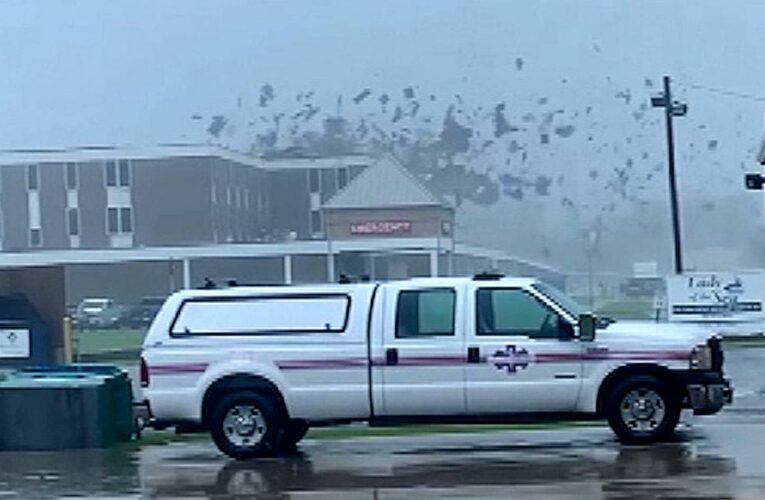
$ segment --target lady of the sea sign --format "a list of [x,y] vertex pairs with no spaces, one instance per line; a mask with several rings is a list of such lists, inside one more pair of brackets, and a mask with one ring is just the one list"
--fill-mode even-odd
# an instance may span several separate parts
[[763,319],[763,295],[765,295],[765,276],[761,271],[735,273],[727,272],[696,272],[667,278],[667,290],[670,321],[755,321]]
[[28,329],[0,329],[0,358],[30,358],[30,333]]

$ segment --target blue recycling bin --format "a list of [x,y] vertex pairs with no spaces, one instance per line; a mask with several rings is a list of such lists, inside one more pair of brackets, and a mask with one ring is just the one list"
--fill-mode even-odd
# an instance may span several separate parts
[[13,295],[11,296],[0,296],[0,367],[14,367],[51,364],[55,361],[55,353],[53,346],[52,331],[28,299],[22,295]]

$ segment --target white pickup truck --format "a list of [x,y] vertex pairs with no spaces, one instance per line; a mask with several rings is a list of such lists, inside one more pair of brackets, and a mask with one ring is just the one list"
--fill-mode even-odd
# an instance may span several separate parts
[[605,417],[623,443],[649,443],[672,435],[682,408],[692,408],[696,414],[713,414],[732,400],[732,390],[722,371],[723,357],[718,338],[697,328],[672,324],[599,321],[556,289],[532,279],[480,275],[473,278],[428,278],[394,282],[297,286],[232,287],[227,289],[182,291],[171,296],[160,310],[146,337],[141,360],[141,377],[154,428],[173,426],[209,430],[220,451],[239,459],[276,454],[292,448],[311,426],[360,421],[381,424],[417,421],[506,421],[521,418]]

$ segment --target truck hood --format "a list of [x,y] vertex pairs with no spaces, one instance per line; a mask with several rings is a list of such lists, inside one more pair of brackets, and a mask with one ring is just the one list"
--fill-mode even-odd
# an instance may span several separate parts
[[689,349],[698,344],[704,343],[711,337],[715,335],[715,331],[706,325],[683,323],[661,323],[646,321],[617,321],[602,329],[597,329],[596,340],[617,342],[621,340],[632,343],[644,342],[647,347],[653,344],[670,344],[680,346],[687,346]]

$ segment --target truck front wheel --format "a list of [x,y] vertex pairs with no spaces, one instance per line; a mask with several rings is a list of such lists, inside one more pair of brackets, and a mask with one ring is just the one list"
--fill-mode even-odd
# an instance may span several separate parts
[[219,450],[230,457],[241,460],[274,455],[278,452],[278,445],[281,441],[283,432],[278,405],[269,396],[254,392],[236,392],[225,396],[219,401],[212,413],[210,423],[212,437]]
[[621,442],[625,444],[647,444],[665,440],[672,436],[677,425],[681,409],[680,399],[670,385],[651,375],[641,375],[627,378],[616,386],[611,392],[606,403],[606,415],[611,427]]

